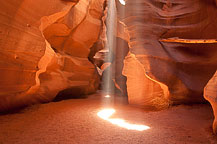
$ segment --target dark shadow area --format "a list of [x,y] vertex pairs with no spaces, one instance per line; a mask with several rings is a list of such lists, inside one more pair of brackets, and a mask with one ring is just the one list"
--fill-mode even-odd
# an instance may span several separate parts
[[27,107],[28,109],[28,106],[21,106],[23,107],[18,107],[14,109],[10,109],[5,111],[1,111],[0,113],[0,117],[2,115],[8,115],[12,114],[23,113],[23,109],[24,111]]
[[87,95],[85,93],[84,88],[77,86],[73,87],[71,87],[66,89],[59,92],[53,101],[56,102],[68,99],[82,99],[87,98]]

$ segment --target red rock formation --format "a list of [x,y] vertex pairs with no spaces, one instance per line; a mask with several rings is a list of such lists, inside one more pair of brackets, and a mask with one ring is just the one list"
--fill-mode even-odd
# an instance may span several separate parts
[[[217,68],[217,46],[216,42],[217,34],[217,12],[215,4],[216,0],[154,0],[139,0],[135,1],[131,0],[126,1],[125,7],[117,1],[117,16],[114,17],[117,28],[117,33],[106,24],[107,10],[104,11],[104,0],[49,0],[45,1],[39,0],[35,1],[29,0],[6,0],[1,2],[0,9],[0,50],[1,54],[0,61],[0,111],[6,110],[10,108],[32,104],[39,102],[46,102],[51,101],[59,92],[60,97],[63,93],[88,94],[97,90],[99,79],[93,64],[89,62],[88,57],[93,63],[96,62],[93,58],[94,54],[99,50],[103,49],[104,43],[108,43],[112,39],[117,42],[112,46],[114,59],[111,68],[115,70],[112,79],[123,94],[127,95],[131,104],[142,106],[152,106],[160,109],[167,107],[171,104],[203,102],[203,89]],[[205,98],[210,101],[213,107],[215,116],[217,115],[216,96],[215,92],[216,84],[216,73],[205,89]],[[105,34],[111,33],[105,27],[114,32],[110,40]],[[217,128],[216,119],[213,126],[215,133]],[[113,21],[109,13],[107,21]],[[101,66],[103,62],[100,62],[96,65]],[[93,48],[90,54],[91,47]]]
[[216,135],[217,133],[217,70],[216,73],[214,75],[209,81],[204,90],[204,97],[211,103],[213,110],[215,118],[213,124],[213,131]]
[[9,1],[2,1],[0,7],[1,10],[0,15],[0,36],[1,54],[0,73],[1,77],[0,84],[0,111],[5,110],[13,107],[22,106],[39,102],[46,102],[52,100],[58,92],[69,87],[78,86],[84,94],[96,91],[97,86],[97,75],[94,67],[88,60],[89,49],[98,38],[101,25],[101,17],[103,10],[103,0],[97,0],[87,1],[83,0],[78,2],[77,4],[72,2],[65,2],[58,0],[54,1],[50,0],[44,1],[40,0],[36,1],[26,0],[13,0]]
[[[176,43],[162,42],[161,39],[175,38],[188,39],[217,39],[217,23],[216,19],[217,15],[216,7],[213,0],[209,0],[205,1],[201,0],[195,0],[191,1],[187,0],[177,0],[173,1],[169,0],[158,0],[154,1],[146,0],[137,0],[139,1],[127,0],[125,6],[118,4],[118,15],[121,21],[125,24],[130,37],[129,43],[130,51],[129,57],[125,60],[124,73],[127,78],[127,84],[128,94],[130,102],[137,104],[144,105],[151,103],[154,98],[158,98],[159,102],[163,101],[167,101],[174,104],[203,102],[203,88],[211,77],[217,67],[217,45],[210,43],[192,43],[194,44],[175,42]],[[168,87],[169,96],[163,95],[166,91],[166,87]],[[156,82],[164,85],[164,88],[160,87]]]
[[151,107],[159,109],[167,108],[169,106],[168,93],[169,95],[167,86],[152,79],[146,74],[145,73],[145,69],[137,59],[134,54],[130,53],[127,56],[124,61],[124,65],[123,74],[128,77],[127,78],[127,83],[128,99],[129,103],[135,105],[142,107]]

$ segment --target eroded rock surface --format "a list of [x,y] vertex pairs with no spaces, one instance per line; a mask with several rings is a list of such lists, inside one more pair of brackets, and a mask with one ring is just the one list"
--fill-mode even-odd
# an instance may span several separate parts
[[[124,95],[128,95],[128,99],[131,104],[142,106],[152,106],[160,109],[168,107],[170,104],[191,103],[197,103],[204,102],[203,93],[204,86],[209,82],[205,89],[205,98],[212,104],[215,116],[217,115],[216,92],[216,73],[210,81],[209,80],[217,69],[217,44],[206,42],[207,39],[217,39],[217,12],[216,1],[212,0],[140,0],[127,0],[125,7],[116,0],[117,12],[114,18],[114,23],[118,22],[113,29],[106,28],[108,23],[113,20],[110,13],[107,18],[108,9],[105,10],[105,4],[104,0],[51,0],[44,1],[40,0],[35,1],[29,0],[12,0],[8,1],[2,1],[0,7],[0,73],[1,77],[0,82],[0,111],[8,110],[13,107],[17,107],[42,102],[47,102],[52,100],[56,95],[61,96],[66,94],[71,95],[83,95],[92,93],[96,91],[99,83],[99,78],[94,65],[101,67],[102,72],[109,64],[115,71],[110,78]],[[100,50],[104,50],[106,44],[112,39],[117,42],[112,46],[113,50],[113,61],[107,61],[103,66],[103,58],[97,63],[93,57]],[[198,41],[195,43],[187,43],[183,42],[184,39]],[[216,133],[217,123],[215,119],[213,126]],[[113,33],[110,40],[108,35],[111,29]],[[113,30],[117,27],[117,31]],[[111,73],[109,68],[108,72]]]
[[101,25],[101,17],[103,10],[103,0],[93,0],[89,1],[85,0],[77,1],[71,1],[49,0],[45,1],[41,0],[36,1],[26,0],[13,0],[9,1],[2,1],[0,7],[1,10],[0,15],[0,45],[1,49],[0,66],[0,73],[1,77],[0,84],[0,111],[15,107],[22,106],[39,102],[46,102],[52,100],[60,90],[76,86],[85,94],[92,93],[97,89],[98,77],[96,73],[95,68],[88,60],[89,49],[98,38]]
[[217,71],[214,75],[209,81],[204,90],[204,97],[211,103],[213,110],[215,118],[213,124],[213,130],[216,135],[217,133]]
[[[177,0],[173,1],[169,0],[157,0],[153,1],[149,0],[127,0],[125,6],[118,4],[118,15],[120,19],[126,26],[130,37],[129,44],[131,54],[125,61],[124,73],[127,78],[127,87],[129,100],[133,103],[137,103],[141,105],[145,105],[152,101],[154,97],[159,98],[159,104],[162,101],[168,100],[168,104],[192,103],[203,102],[203,89],[204,87],[215,71],[217,67],[217,44],[207,43],[200,43],[195,44],[162,42],[161,39],[175,38],[190,39],[217,39],[217,11],[215,1],[211,0],[204,1],[202,0]],[[164,91],[165,91],[168,86],[168,96],[162,94],[165,93],[162,89],[159,85],[153,83],[161,83],[166,86]]]

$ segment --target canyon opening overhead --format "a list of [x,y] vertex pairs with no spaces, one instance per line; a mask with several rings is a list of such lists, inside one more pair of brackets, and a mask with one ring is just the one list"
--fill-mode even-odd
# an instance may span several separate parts
[[0,0],[0,144],[99,144],[185,144],[217,144],[217,0]]

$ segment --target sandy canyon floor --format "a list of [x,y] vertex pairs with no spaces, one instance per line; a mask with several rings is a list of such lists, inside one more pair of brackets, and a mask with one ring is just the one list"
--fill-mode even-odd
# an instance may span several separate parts
[[[208,105],[198,105],[186,106],[182,105],[173,107],[167,110],[157,111],[151,111],[127,105],[121,104],[108,105],[109,98],[105,98],[98,94],[94,94],[85,99],[74,99],[31,106],[17,113],[0,115],[0,144],[99,144],[176,144],[217,144],[217,137],[212,134],[211,127],[213,116],[211,107]],[[132,130],[127,129],[121,123],[119,126],[108,120],[109,118],[125,120],[126,123],[143,125],[150,128],[142,131]],[[100,118],[97,114],[102,110],[109,107],[117,111],[107,119]]]

